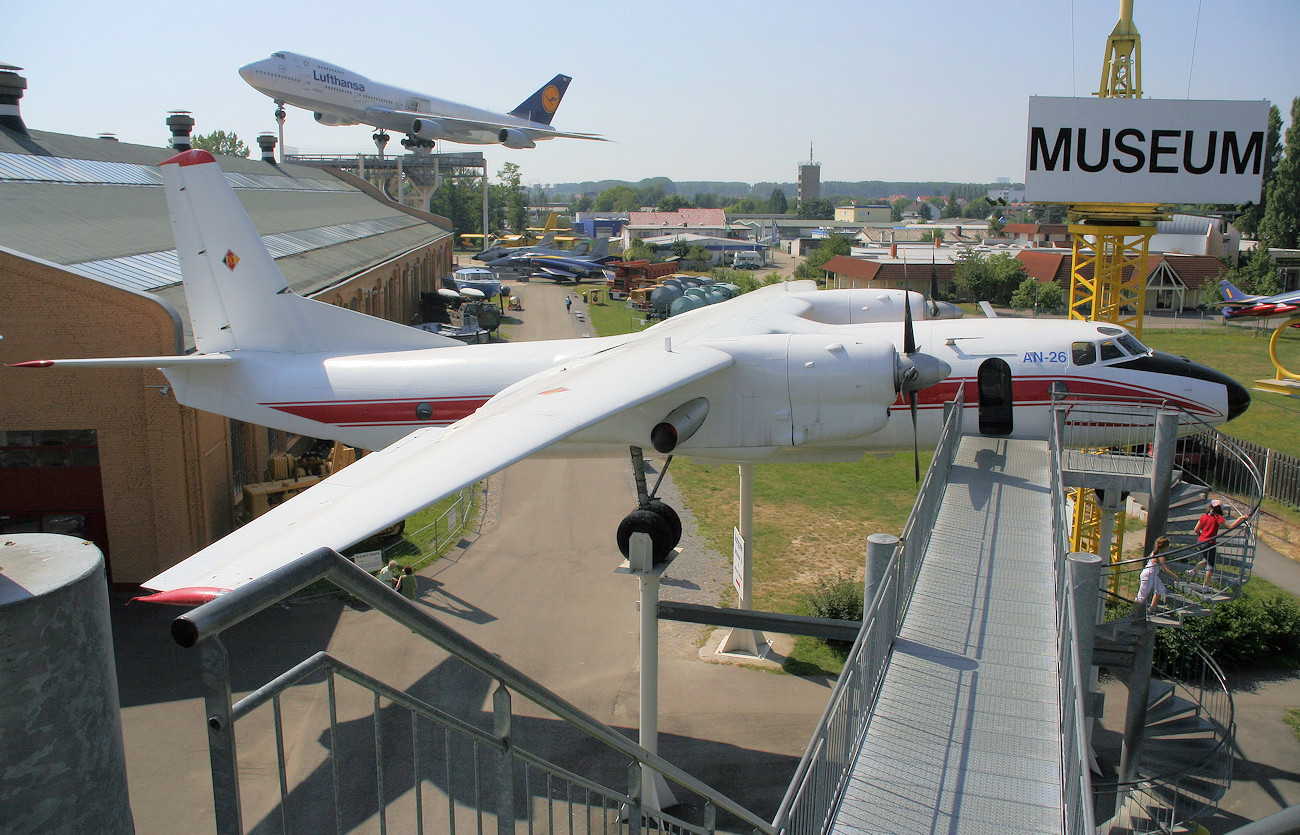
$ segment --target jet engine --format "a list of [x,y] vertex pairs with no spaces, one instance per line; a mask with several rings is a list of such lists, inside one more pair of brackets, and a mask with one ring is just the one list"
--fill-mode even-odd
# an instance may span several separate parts
[[498,141],[507,148],[514,149],[531,149],[536,147],[536,143],[521,131],[509,128],[502,128],[498,134]]
[[319,123],[326,126],[352,126],[360,124],[360,122],[349,118],[333,114],[327,114],[320,112],[315,112],[313,115],[315,120]]
[[687,440],[700,428],[708,414],[709,404],[707,398],[697,397],[683,404],[672,411],[658,424],[651,430],[651,440],[654,447],[660,453],[671,453],[678,444]]
[[412,123],[410,133],[412,136],[429,140],[436,140],[444,137],[446,134],[444,127],[440,122],[430,119],[416,118]]

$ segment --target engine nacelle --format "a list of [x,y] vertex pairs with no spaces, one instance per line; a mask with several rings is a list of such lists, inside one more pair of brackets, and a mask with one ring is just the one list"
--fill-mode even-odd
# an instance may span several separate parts
[[413,120],[410,131],[410,135],[416,137],[429,140],[436,140],[446,136],[444,126],[436,120],[423,118],[418,118]]
[[334,114],[328,114],[320,112],[313,112],[314,119],[319,123],[326,126],[349,126],[360,125],[359,121]]
[[651,430],[651,443],[658,452],[666,454],[673,451],[678,445],[693,436],[703,423],[708,414],[709,402],[706,398],[698,397],[683,404],[672,411],[658,424]]
[[498,134],[498,142],[509,149],[531,149],[536,147],[536,143],[521,131],[509,128],[502,128]]

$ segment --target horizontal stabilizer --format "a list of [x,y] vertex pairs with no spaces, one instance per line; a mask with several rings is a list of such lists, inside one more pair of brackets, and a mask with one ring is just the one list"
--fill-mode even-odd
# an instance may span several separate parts
[[35,360],[11,364],[10,367],[19,367],[42,368],[56,366],[60,367],[133,368],[160,368],[202,365],[223,365],[233,363],[236,359],[228,354],[193,354],[189,355],[142,357]]

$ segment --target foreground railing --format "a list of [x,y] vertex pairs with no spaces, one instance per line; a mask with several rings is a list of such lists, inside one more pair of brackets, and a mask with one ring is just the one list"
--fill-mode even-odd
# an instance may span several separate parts
[[1053,563],[1055,567],[1058,640],[1058,659],[1063,809],[1063,831],[1069,835],[1091,835],[1095,830],[1089,762],[1089,738],[1085,727],[1086,681],[1079,653],[1079,626],[1073,591],[1074,579],[1069,560],[1069,520],[1067,515],[1061,464],[1061,429],[1064,423],[1064,411],[1055,409],[1049,430],[1049,475],[1051,490]]
[[900,629],[941,502],[961,435],[963,406],[960,394],[956,402],[945,405],[945,423],[935,454],[903,531],[900,544],[888,564],[875,596],[864,612],[863,625],[771,827],[777,832],[795,835],[819,835],[824,830],[846,782],[854,754],[863,735],[885,671],[891,648]]
[[[507,835],[526,825],[526,831],[639,835],[643,828],[672,833],[710,833],[719,810],[735,816],[747,829],[770,835],[774,828],[744,807],[583,712],[431,616],[331,549],[320,549],[174,620],[172,634],[181,646],[199,648],[207,722],[217,832],[244,832],[235,723],[267,704],[272,704],[280,794],[278,815],[281,831],[289,831],[287,770],[282,720],[283,696],[294,685],[324,673],[330,717],[328,755],[333,802],[332,815],[319,809],[324,797],[312,797],[314,811],[330,820],[309,828],[347,830],[345,823],[378,818],[380,832],[387,831],[386,765],[381,700],[410,719],[416,826],[397,826],[398,831],[423,831],[425,813],[420,760],[437,759],[447,811],[437,830],[455,832],[458,827]],[[240,700],[232,702],[230,668],[221,633],[307,585],[324,578],[492,679],[492,732],[487,732],[322,654],[314,656]],[[625,790],[606,787],[514,746],[512,695],[519,695],[621,756],[627,781]],[[340,748],[336,682],[341,678],[372,693],[375,798],[358,810],[354,799],[344,802],[344,784],[359,779],[352,773],[345,782]],[[642,804],[641,766],[646,766],[702,802],[704,824],[692,824]],[[366,756],[348,756],[349,769],[368,763]],[[536,814],[534,799],[545,799],[546,815]],[[434,730],[422,733],[421,722]],[[558,820],[553,807],[563,806]]]

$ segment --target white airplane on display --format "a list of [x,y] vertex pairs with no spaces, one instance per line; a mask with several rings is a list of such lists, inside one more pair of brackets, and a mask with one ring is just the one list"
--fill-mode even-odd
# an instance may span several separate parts
[[[143,584],[173,602],[195,603],[239,586],[323,545],[340,550],[483,478],[536,453],[640,457],[641,447],[718,462],[858,460],[865,452],[907,450],[938,439],[944,404],[962,391],[983,435],[1045,439],[1051,401],[1061,390],[1128,402],[1172,402],[1215,425],[1244,412],[1250,399],[1242,385],[1211,369],[1148,349],[1121,327],[1080,321],[936,318],[961,315],[959,309],[899,290],[818,290],[811,280],[777,284],[667,319],[639,333],[607,337],[472,346],[293,294],[211,154],[193,149],[163,162],[162,171],[196,346],[189,356],[42,360],[20,364],[33,367],[158,367],[182,404],[258,424],[377,450]],[[638,508],[618,526],[621,548],[636,530],[650,534],[657,557],[672,548],[681,532],[671,508],[639,489]]]
[[[499,114],[376,82],[343,68],[292,52],[275,52],[268,58],[242,66],[238,72],[250,86],[273,99],[280,108],[287,103],[313,112],[316,121],[327,126],[369,125],[381,130],[374,139],[381,145],[387,141],[386,129],[408,135],[403,145],[414,150],[429,149],[437,139],[462,144],[500,144],[511,149],[535,148],[538,141],[560,138],[608,141],[596,134],[559,131],[549,125],[572,78],[558,74],[508,114]],[[277,118],[283,118],[283,109],[277,109]]]

